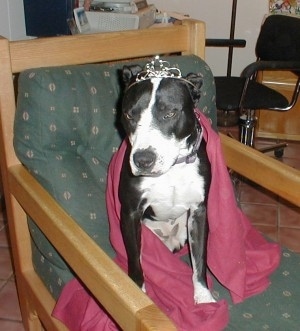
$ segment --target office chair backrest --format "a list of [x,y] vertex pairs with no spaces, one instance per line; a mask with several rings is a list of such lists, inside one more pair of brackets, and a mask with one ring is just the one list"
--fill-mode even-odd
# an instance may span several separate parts
[[271,61],[300,61],[300,18],[283,15],[269,15],[266,19],[261,28],[261,31],[258,38],[256,46],[256,55],[260,60]]

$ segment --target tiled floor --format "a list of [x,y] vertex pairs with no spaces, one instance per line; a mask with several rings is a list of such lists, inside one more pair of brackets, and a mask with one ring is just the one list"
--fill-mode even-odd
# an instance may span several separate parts
[[15,331],[23,331],[25,330],[22,324],[21,319],[20,309],[19,308],[17,295],[15,282],[12,265],[8,239],[7,236],[7,226],[5,218],[5,214],[1,207],[0,218],[0,330]]
[[[248,182],[240,181],[238,189],[238,193],[241,207],[251,220],[256,227],[277,241],[295,251],[300,253],[300,209],[293,206],[274,195]],[[22,325],[11,261],[10,256],[9,245],[7,237],[7,226],[3,211],[0,211],[0,330],[19,331],[25,330]],[[289,142],[289,146],[286,149],[282,161],[296,168],[300,169],[300,142]],[[257,140],[257,147],[265,143]],[[274,156],[270,152],[269,156]],[[233,132],[230,127],[229,131]]]
[[[286,201],[254,184],[242,180],[239,184],[238,193],[242,209],[256,227],[273,239],[293,250],[300,253],[300,209],[292,205]],[[280,161],[287,164],[296,169],[300,169],[300,142],[290,141],[284,151],[284,154]],[[274,140],[260,139],[255,139],[255,148],[261,148],[275,144]],[[224,133],[230,133],[237,138],[238,132],[237,126],[233,128],[218,128]],[[267,155],[274,158],[274,152],[268,152]]]

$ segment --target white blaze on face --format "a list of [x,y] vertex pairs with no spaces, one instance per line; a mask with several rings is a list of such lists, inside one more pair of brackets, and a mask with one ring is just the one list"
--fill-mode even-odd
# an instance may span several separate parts
[[133,156],[136,151],[146,150],[150,148],[156,155],[156,161],[154,166],[148,174],[158,175],[162,174],[169,170],[176,160],[181,150],[186,147],[185,138],[184,141],[177,140],[175,136],[168,136],[163,135],[162,131],[158,126],[154,118],[156,115],[152,110],[156,100],[156,94],[162,78],[152,78],[151,82],[153,86],[149,103],[147,107],[142,112],[138,123],[136,129],[129,137],[130,142],[132,146],[132,149],[130,157],[130,164],[132,172],[135,176],[141,173],[133,161]]

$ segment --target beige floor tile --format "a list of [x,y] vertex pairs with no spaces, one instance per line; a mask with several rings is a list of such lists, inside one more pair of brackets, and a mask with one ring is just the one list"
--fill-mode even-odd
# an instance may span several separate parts
[[18,301],[16,286],[14,281],[8,281],[5,286],[1,289],[0,294],[0,319],[5,319],[15,321],[21,321],[21,315],[19,306]]
[[22,323],[17,321],[5,320],[0,319],[0,330],[5,331],[25,331],[25,329]]
[[0,272],[0,278],[1,280],[5,280],[9,279],[12,275],[13,274],[13,270],[12,265],[10,252],[9,248],[5,247],[0,248],[0,267],[1,265]]

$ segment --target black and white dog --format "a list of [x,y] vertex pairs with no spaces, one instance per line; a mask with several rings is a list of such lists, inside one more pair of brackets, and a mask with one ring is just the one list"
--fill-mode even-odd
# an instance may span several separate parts
[[196,303],[215,302],[207,286],[206,279],[206,252],[208,228],[206,208],[207,197],[210,183],[210,166],[206,152],[206,142],[201,139],[202,135],[201,127],[194,113],[194,108],[200,97],[200,89],[202,85],[202,78],[192,73],[184,78],[180,75],[166,74],[164,69],[158,71],[154,68],[146,73],[145,78],[141,67],[137,66],[123,67],[123,79],[126,86],[122,106],[122,121],[130,143],[127,149],[122,167],[119,190],[119,196],[121,204],[121,229],[128,258],[128,275],[142,288],[144,281],[143,273],[140,261],[141,239],[141,226],[142,222],[154,232],[171,251],[179,250],[188,240],[193,270],[194,299]]

